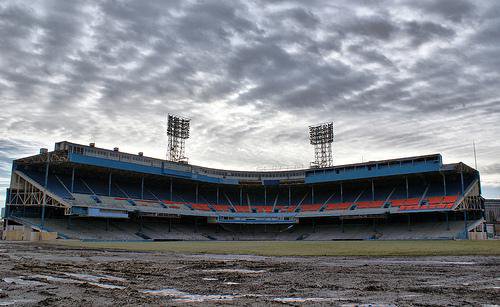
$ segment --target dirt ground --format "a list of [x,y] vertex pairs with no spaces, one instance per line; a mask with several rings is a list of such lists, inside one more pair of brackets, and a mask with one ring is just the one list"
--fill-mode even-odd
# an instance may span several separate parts
[[434,305],[475,305],[500,304],[500,256],[420,257],[377,258],[371,257],[272,257],[241,255],[195,255],[171,253],[88,250],[51,245],[4,242],[0,241],[0,305],[39,306],[161,305],[198,306],[227,304],[256,306],[269,305],[356,305],[373,304],[381,306]]

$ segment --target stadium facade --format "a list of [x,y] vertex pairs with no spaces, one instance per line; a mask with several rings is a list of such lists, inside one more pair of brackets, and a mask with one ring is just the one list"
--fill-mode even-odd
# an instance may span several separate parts
[[4,213],[5,225],[23,225],[40,232],[56,231],[60,238],[119,240],[324,240],[351,239],[459,239],[484,237],[484,200],[481,196],[480,172],[462,163],[443,164],[441,154],[436,154],[329,167],[278,171],[238,171],[217,169],[147,157],[140,153],[136,155],[97,147],[93,144],[83,145],[64,141],[56,143],[53,152],[41,149],[39,154],[15,160],[12,166],[12,175]]

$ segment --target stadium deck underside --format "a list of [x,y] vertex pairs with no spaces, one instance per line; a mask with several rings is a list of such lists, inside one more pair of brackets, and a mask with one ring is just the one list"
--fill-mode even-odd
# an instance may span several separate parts
[[[440,154],[341,166],[325,169],[314,169],[274,172],[252,172],[217,170],[155,159],[64,142],[56,144],[56,150],[14,161],[11,182],[7,195],[5,217],[12,223],[24,223],[40,229],[57,228],[61,234],[65,224],[67,233],[69,225],[109,225],[118,225],[141,229],[149,223],[156,233],[167,232],[172,234],[172,227],[185,230],[184,234],[194,229],[205,229],[208,238],[215,238],[223,232],[236,234],[242,231],[286,234],[303,229],[336,229],[344,233],[345,228],[357,224],[359,229],[389,229],[396,225],[415,231],[416,225],[441,226],[445,232],[460,226],[460,233],[468,231],[483,215],[484,201],[481,195],[479,172],[462,163],[442,164]],[[139,238],[169,239],[156,235],[148,235]],[[459,236],[455,232],[444,236],[449,238]],[[178,235],[182,238],[194,239],[189,236]],[[136,230],[132,236],[138,238]]]

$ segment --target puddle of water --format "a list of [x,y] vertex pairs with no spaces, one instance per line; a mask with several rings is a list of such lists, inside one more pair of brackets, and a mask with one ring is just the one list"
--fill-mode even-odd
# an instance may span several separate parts
[[174,301],[187,303],[192,302],[217,301],[229,301],[234,299],[234,296],[230,295],[205,295],[191,294],[184,292],[178,290],[173,288],[165,288],[167,289],[153,290],[147,290],[141,291],[146,294],[164,296],[175,297]]
[[113,281],[119,281],[123,282],[127,280],[126,279],[109,275],[97,275],[99,276],[86,274],[76,273],[63,273],[66,275],[75,278],[91,282],[98,282],[103,279]]
[[224,282],[224,284],[229,285],[238,285],[241,283],[235,282]]
[[4,301],[0,302],[0,306],[6,306],[18,304],[23,304],[36,302],[35,300],[29,299],[18,299],[20,300]]
[[107,289],[124,289],[127,287],[115,285],[110,284],[96,283],[92,282],[88,282],[88,284],[102,288]]
[[109,280],[125,280],[120,278],[111,279],[107,277],[114,277],[112,276],[100,277],[89,275],[83,274],[63,273],[68,276],[79,277],[85,280],[80,280],[69,278],[65,278],[43,275],[36,275],[30,276],[30,278],[43,279],[49,281],[61,283],[72,284],[80,284],[87,283],[94,286],[106,289],[124,289],[127,287],[115,285],[102,283],[97,282],[102,279]]
[[43,275],[33,275],[29,278],[44,279],[48,281],[63,283],[68,283],[79,284],[83,283],[83,281],[73,280],[75,279],[63,278],[58,277]]
[[167,289],[153,290],[144,290],[143,293],[154,295],[167,296],[181,296],[186,294],[186,293],[173,288],[165,288]]
[[283,298],[274,298],[273,300],[277,302],[288,303],[295,303],[314,302],[327,302],[338,301],[338,299],[332,298],[313,298],[293,297],[285,297]]
[[219,279],[215,278],[202,278],[202,280],[209,281],[216,281]]
[[8,278],[10,277],[3,278],[3,281],[7,283],[11,283],[19,285],[34,286],[47,285],[47,283],[41,282],[40,281],[28,280],[22,279],[26,277],[22,276],[19,276],[21,277],[14,277]]
[[423,296],[419,294],[407,294],[409,295],[404,295],[401,297],[405,298],[409,298]]
[[240,269],[206,269],[208,270],[203,270],[203,272],[220,273],[233,273],[252,274],[259,274],[264,273],[267,271],[265,270],[258,270]]

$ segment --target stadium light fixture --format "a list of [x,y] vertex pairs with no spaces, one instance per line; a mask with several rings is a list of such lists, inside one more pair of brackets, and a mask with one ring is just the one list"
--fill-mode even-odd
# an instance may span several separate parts
[[334,137],[333,128],[333,122],[329,122],[316,125],[309,126],[309,130],[310,144],[314,146],[315,150],[315,161],[311,163],[311,167],[323,168],[324,167],[329,167],[333,165],[332,154],[332,145]]
[[168,145],[167,160],[175,162],[188,163],[188,159],[185,155],[185,140],[189,138],[190,119],[170,114],[168,114],[167,134],[168,136]]

